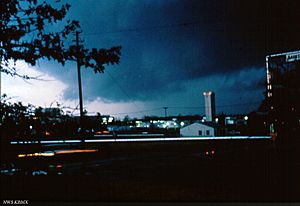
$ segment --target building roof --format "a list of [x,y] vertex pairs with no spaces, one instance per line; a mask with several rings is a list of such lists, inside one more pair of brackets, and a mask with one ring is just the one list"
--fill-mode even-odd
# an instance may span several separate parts
[[211,125],[213,124],[206,124],[210,122],[194,122],[194,123],[187,125],[182,128],[184,128],[194,125],[203,125],[208,127],[215,128],[216,126]]

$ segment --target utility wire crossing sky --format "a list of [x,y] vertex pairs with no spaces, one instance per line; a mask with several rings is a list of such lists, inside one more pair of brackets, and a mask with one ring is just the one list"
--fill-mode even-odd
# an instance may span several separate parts
[[[278,1],[257,0],[249,1],[213,0],[209,1],[199,0],[152,0],[148,1],[138,0],[125,1],[109,0],[66,1],[72,5],[66,19],[75,19],[80,21],[82,30],[80,37],[86,47],[109,48],[113,46],[122,45],[120,65],[107,66],[105,74],[95,74],[89,70],[82,68],[82,77],[84,108],[91,114],[99,113],[104,114],[111,114],[121,117],[127,115],[139,117],[146,115],[153,115],[164,116],[164,107],[168,107],[168,115],[204,114],[204,100],[202,95],[203,91],[215,91],[217,113],[246,113],[257,109],[264,97],[266,73],[265,68],[265,56],[269,54],[296,50],[300,49],[300,40],[299,15],[300,5],[299,1]],[[63,67],[54,62],[40,61],[38,66],[34,67],[29,66],[22,62],[17,63],[19,71],[41,77],[50,81],[32,81],[28,83],[6,75],[2,75],[2,92],[15,97],[14,101],[21,101],[47,107],[53,102],[58,101],[62,106],[75,108],[78,104],[78,96],[76,64],[68,63]]]

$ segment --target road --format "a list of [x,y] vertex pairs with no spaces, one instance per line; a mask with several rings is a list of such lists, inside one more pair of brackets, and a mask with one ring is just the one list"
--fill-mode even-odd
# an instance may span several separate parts
[[[128,145],[128,143],[115,143],[97,144],[97,152],[71,153],[62,153],[49,157],[42,156],[23,158],[14,163],[21,169],[18,176],[1,175],[1,189],[3,197],[23,198],[40,201],[52,200],[67,201],[295,201],[299,201],[300,193],[298,189],[300,184],[300,169],[298,153],[283,151],[278,151],[269,143],[248,141],[250,142],[210,142],[206,144],[193,142],[161,143],[136,143]],[[46,171],[47,175],[42,174],[33,176],[32,171]],[[95,145],[90,144],[88,150],[95,149]],[[56,151],[62,151],[62,149],[55,148]]]

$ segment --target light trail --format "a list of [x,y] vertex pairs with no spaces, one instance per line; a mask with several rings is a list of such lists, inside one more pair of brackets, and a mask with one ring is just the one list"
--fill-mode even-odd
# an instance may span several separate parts
[[[105,139],[88,139],[84,140],[84,142],[88,143],[105,142],[146,142],[167,141],[197,141],[218,140],[242,140],[263,139],[272,139],[272,137],[270,136],[227,136],[205,137],[157,137],[162,135],[150,135],[142,134],[140,135],[121,135],[124,136],[131,136],[142,137],[151,136],[151,138],[121,138],[115,139],[117,138]],[[50,144],[69,143],[78,143],[82,142],[82,140],[46,140],[44,141],[35,141],[27,142],[27,144]],[[20,144],[24,144],[24,142],[22,141],[13,141],[9,143],[13,145]],[[157,138],[153,137],[153,136],[157,136],[155,137]]]

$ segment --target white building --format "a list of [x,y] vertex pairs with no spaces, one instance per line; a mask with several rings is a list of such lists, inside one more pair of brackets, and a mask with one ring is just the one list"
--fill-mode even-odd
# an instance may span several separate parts
[[204,136],[215,136],[215,129],[214,127],[199,123],[194,123],[180,129],[180,136]]
[[213,91],[203,92],[205,104],[205,111],[206,121],[212,122],[214,120],[215,112],[215,96],[213,92],[211,92]]

